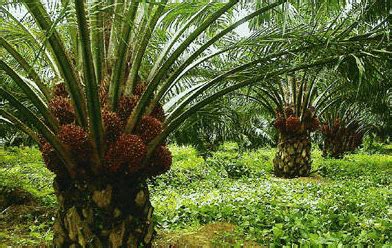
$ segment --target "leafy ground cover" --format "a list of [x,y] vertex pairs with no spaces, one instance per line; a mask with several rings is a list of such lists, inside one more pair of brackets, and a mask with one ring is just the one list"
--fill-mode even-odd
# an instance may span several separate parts
[[[315,150],[313,154],[315,170],[312,177],[287,180],[272,177],[272,162],[275,149],[261,149],[253,151],[241,152],[235,144],[227,144],[205,160],[191,147],[170,146],[174,156],[173,169],[168,173],[150,182],[152,198],[157,222],[158,237],[155,243],[155,247],[178,247],[193,246],[212,247],[219,246],[240,247],[277,246],[296,244],[302,247],[310,247],[322,245],[340,246],[366,245],[392,247],[392,156],[385,154],[368,154],[362,153],[346,156],[343,160],[322,159],[319,151]],[[51,229],[56,204],[51,185],[53,175],[44,168],[38,150],[33,148],[0,150],[0,244],[15,246],[24,246],[47,245],[52,238]]]

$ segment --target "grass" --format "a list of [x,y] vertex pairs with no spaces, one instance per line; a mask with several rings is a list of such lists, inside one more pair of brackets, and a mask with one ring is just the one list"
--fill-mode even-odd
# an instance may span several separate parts
[[0,247],[7,245],[13,247],[30,246],[36,246],[40,244],[47,244],[52,238],[51,228],[55,212],[56,202],[52,187],[53,174],[44,167],[39,150],[34,148],[24,148],[22,149],[13,148],[5,150],[0,148]]
[[[197,153],[193,148],[172,146],[174,161],[172,170],[150,183],[151,194],[157,223],[158,236],[155,242],[155,247],[183,247],[190,246],[207,247],[226,246],[230,247],[289,246],[296,244],[302,247],[311,247],[323,245],[334,247],[342,246],[368,245],[380,247],[392,247],[392,156],[384,154],[370,154],[362,153],[346,156],[343,160],[323,159],[317,150],[313,151],[314,168],[315,172],[312,177],[287,180],[273,177],[271,160],[274,154],[274,149],[260,149],[255,151],[239,152],[235,145],[227,144],[205,161]],[[32,246],[49,244],[52,236],[51,229],[56,204],[51,185],[53,175],[44,168],[38,151],[33,148],[6,150],[0,148],[0,243],[12,246]],[[15,202],[1,204],[2,197],[11,195]]]

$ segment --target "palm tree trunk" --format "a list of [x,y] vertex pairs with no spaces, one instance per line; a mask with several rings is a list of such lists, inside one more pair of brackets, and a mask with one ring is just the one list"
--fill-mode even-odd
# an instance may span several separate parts
[[299,135],[285,136],[281,134],[279,139],[279,143],[277,147],[277,152],[275,157],[273,161],[274,167],[274,174],[279,177],[289,178],[305,176],[309,175],[311,168],[311,147],[310,136],[309,134]]
[[340,138],[326,138],[324,139],[323,152],[323,156],[326,157],[330,157],[338,159],[343,157],[345,152],[347,151],[346,148],[346,146],[344,142],[344,139]]
[[153,208],[150,202],[148,189],[145,182],[136,182],[136,180],[121,178],[106,179],[96,178],[86,181],[74,181],[56,177],[54,184],[55,191],[58,201],[59,207],[56,219],[54,225],[54,247],[151,247],[151,242],[154,232],[152,217]]

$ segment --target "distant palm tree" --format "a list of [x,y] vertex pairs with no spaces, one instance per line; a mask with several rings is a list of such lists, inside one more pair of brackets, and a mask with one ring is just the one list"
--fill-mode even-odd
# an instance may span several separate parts
[[265,84],[252,87],[252,92],[248,97],[262,106],[269,111],[270,115],[275,117],[274,126],[279,134],[276,156],[273,161],[274,167],[274,172],[276,176],[285,177],[289,178],[309,175],[311,168],[311,143],[310,134],[319,128],[319,120],[316,112],[326,105],[325,98],[328,94],[327,91],[319,92],[316,90],[318,81],[314,76],[307,76],[305,72],[289,76],[285,78],[277,79],[276,84]]
[[340,104],[325,111],[321,117],[321,131],[323,138],[323,156],[327,156],[335,158],[342,158],[345,153],[351,152],[358,148],[362,144],[364,135],[373,128],[371,121],[371,114],[357,105],[345,104],[340,103]]

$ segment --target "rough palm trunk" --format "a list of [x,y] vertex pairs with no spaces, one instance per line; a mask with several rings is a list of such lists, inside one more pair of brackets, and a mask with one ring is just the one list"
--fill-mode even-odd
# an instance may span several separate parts
[[55,192],[58,200],[59,208],[54,225],[54,247],[151,247],[151,242],[154,231],[151,217],[152,217],[153,208],[150,203],[147,185],[143,182],[136,182],[136,180],[121,178],[95,178],[84,182],[66,180],[56,177],[54,184]]
[[300,135],[285,136],[281,134],[279,139],[279,143],[277,147],[277,152],[275,157],[273,161],[274,165],[274,174],[279,177],[291,178],[295,177],[308,176],[310,172],[311,168],[311,145],[310,138],[309,134]]
[[341,158],[343,157],[346,150],[347,150],[347,146],[343,141],[342,139],[337,139],[325,138],[323,146],[323,155],[324,157]]

